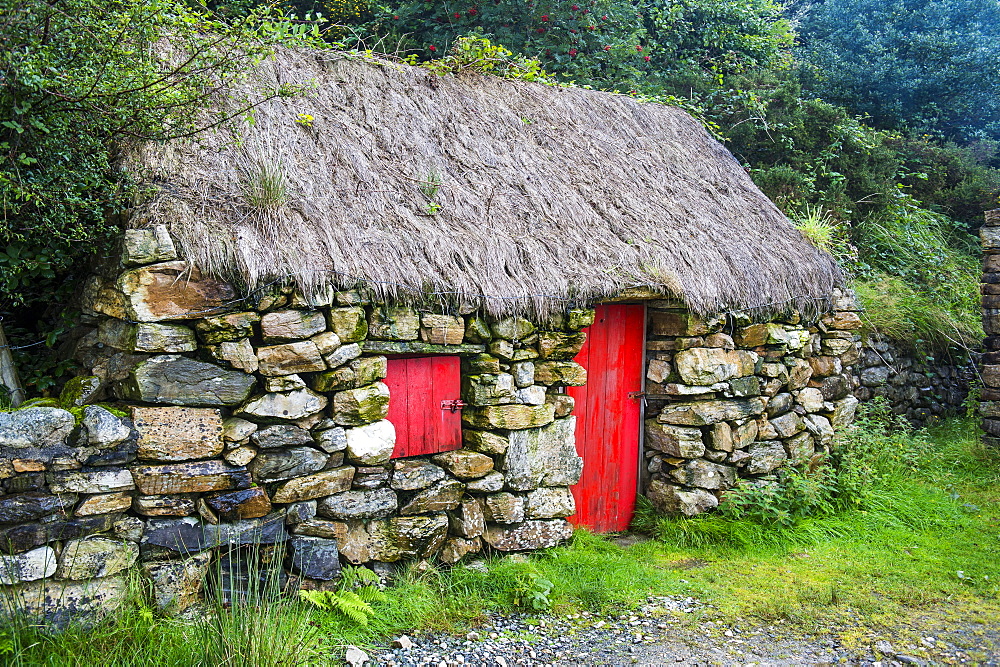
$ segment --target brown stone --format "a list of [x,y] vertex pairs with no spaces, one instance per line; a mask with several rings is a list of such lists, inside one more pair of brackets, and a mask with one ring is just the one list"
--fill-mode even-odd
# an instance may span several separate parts
[[146,516],[188,516],[196,513],[195,501],[191,498],[186,496],[141,496],[134,498],[132,507],[136,513]]
[[664,409],[657,419],[662,423],[692,426],[710,425],[722,421],[727,421],[746,418],[763,413],[764,403],[759,397],[743,400],[715,400],[673,404]]
[[420,317],[420,339],[427,343],[443,345],[457,345],[462,343],[465,336],[465,320],[460,316],[454,316],[424,313]]
[[548,392],[545,397],[545,402],[553,405],[555,413],[555,418],[562,418],[571,415],[575,406],[575,399],[571,396],[567,394],[559,394]]
[[127,510],[132,504],[132,498],[130,494],[123,492],[100,494],[87,497],[80,502],[75,511],[75,516],[85,516],[105,514]]
[[293,530],[294,534],[299,535],[317,537],[328,539],[335,539],[340,543],[348,537],[348,524],[343,522],[312,518],[297,524]]
[[443,467],[456,477],[463,479],[473,479],[482,477],[493,470],[493,459],[486,455],[472,451],[462,450],[456,450],[435,455],[432,459],[435,463]]
[[815,356],[808,359],[812,372],[812,377],[822,378],[840,374],[842,370],[841,360],[837,357],[829,356]]
[[246,488],[251,484],[250,474],[245,468],[232,466],[217,460],[208,461],[133,467],[131,472],[141,493],[148,495],[155,495],[181,493],[193,493]]
[[227,492],[206,497],[206,502],[223,520],[231,522],[246,519],[263,517],[271,511],[271,503],[267,495],[262,488],[258,487]]
[[556,384],[574,386],[581,386],[586,384],[587,372],[580,364],[572,361],[542,361],[535,364],[535,380],[536,384],[549,385]]
[[[125,319],[142,322],[154,322],[168,320],[199,319],[214,310],[221,311],[237,296],[231,285],[202,275],[199,270],[182,261],[173,261],[143,267],[124,272],[118,279],[116,287],[124,295]],[[118,316],[113,312],[97,311],[113,316]]]
[[448,513],[451,532],[467,538],[474,538],[482,535],[485,530],[485,518],[481,500],[474,498],[466,498],[452,511]]
[[688,312],[650,311],[648,334],[659,336],[696,336],[706,334],[710,332],[709,326]]
[[274,492],[273,501],[277,503],[290,503],[318,498],[349,490],[351,487],[355,469],[349,466],[345,466],[290,480],[281,486]]
[[262,336],[265,342],[275,342],[305,339],[324,331],[326,327],[326,317],[321,311],[282,310],[270,312],[262,316],[260,323]]
[[217,456],[223,449],[221,412],[217,409],[182,407],[132,407],[132,417],[138,434],[138,458],[166,461],[179,461]]
[[277,376],[321,371],[326,370],[326,364],[323,360],[315,343],[311,341],[301,341],[297,342],[258,348],[257,355],[260,373],[264,375]]
[[508,492],[503,492],[488,495],[483,498],[484,506],[484,514],[487,521],[506,524],[521,523],[525,518],[525,498]]
[[505,430],[519,430],[539,427],[553,422],[555,409],[552,404],[547,403],[539,406],[521,405],[504,405],[469,408],[463,411],[462,420],[464,424],[473,428]]
[[457,562],[467,555],[481,551],[482,547],[482,543],[479,537],[469,539],[458,537],[453,537],[446,540],[439,554],[439,560],[444,563],[449,564],[453,564]]
[[538,342],[539,358],[559,360],[557,359],[571,360],[580,352],[588,336],[583,332],[571,334],[559,332],[541,331],[538,335]]
[[465,485],[451,478],[447,478],[425,489],[420,491],[405,505],[398,511],[403,515],[410,515],[453,510],[458,506],[465,489]]
[[857,312],[835,311],[824,316],[821,320],[824,325],[830,329],[841,330],[855,330],[860,329],[863,325],[862,319]]
[[532,520],[513,526],[506,526],[494,524],[488,524],[484,537],[485,541],[498,551],[511,551],[534,550],[552,547],[572,537],[572,528],[568,522],[563,519],[554,520]]

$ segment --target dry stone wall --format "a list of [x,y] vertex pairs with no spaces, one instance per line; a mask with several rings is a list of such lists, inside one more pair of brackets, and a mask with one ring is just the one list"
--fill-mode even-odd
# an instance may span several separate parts
[[692,516],[718,506],[720,497],[740,479],[766,477],[783,465],[804,465],[827,455],[836,430],[852,422],[859,401],[852,395],[851,369],[859,360],[860,341],[855,332],[862,326],[855,302],[848,294],[836,293],[833,311],[812,325],[803,324],[797,315],[765,323],[751,323],[749,319],[731,316],[702,321],[669,300],[649,302],[648,311],[645,433],[645,493],[656,506],[667,513]]
[[[432,312],[375,303],[358,290],[308,297],[277,287],[248,301],[238,300],[232,286],[199,274],[178,261],[169,233],[158,228],[128,231],[118,270],[90,279],[82,295],[85,317],[76,357],[93,376],[76,381],[61,401],[47,401],[0,416],[0,549],[7,605],[44,612],[53,618],[102,606],[109,609],[125,594],[124,571],[136,563],[151,583],[157,607],[176,613],[198,598],[205,578],[226,598],[252,583],[253,573],[268,571],[285,587],[322,587],[338,578],[342,564],[368,564],[378,569],[405,559],[438,559],[448,564],[483,550],[518,551],[552,546],[570,536],[574,501],[568,487],[579,480],[583,464],[574,447],[573,401],[564,388],[586,382],[586,372],[572,360],[586,339],[579,331],[593,321],[593,310],[574,310],[542,328],[523,318],[489,320],[472,312]],[[387,355],[451,354],[462,357],[463,440],[461,449],[431,455],[392,459],[396,429],[388,420]],[[101,401],[116,406],[115,412],[92,403]]]
[[983,325],[985,336],[981,370],[983,386],[981,395],[980,412],[985,443],[996,446],[1000,443],[1000,209],[986,212],[984,223],[980,230],[983,253],[982,303]]

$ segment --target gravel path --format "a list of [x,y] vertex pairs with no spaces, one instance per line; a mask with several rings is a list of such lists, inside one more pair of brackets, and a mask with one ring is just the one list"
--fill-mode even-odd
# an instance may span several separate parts
[[[838,628],[826,635],[799,635],[783,625],[729,625],[697,620],[706,609],[697,599],[676,597],[651,597],[640,610],[621,616],[601,616],[584,613],[566,616],[530,615],[495,616],[466,636],[424,635],[396,640],[397,647],[373,654],[373,663],[390,667],[457,667],[461,665],[486,665],[500,667],[591,664],[608,665],[829,665],[842,664],[888,667],[898,665],[970,664],[1000,666],[1000,628],[973,624],[941,631],[937,627],[937,617],[928,616],[917,626],[904,628],[921,632],[881,636],[853,628]],[[867,638],[850,649],[837,638],[847,629],[851,635]],[[913,643],[897,637],[920,636]]]

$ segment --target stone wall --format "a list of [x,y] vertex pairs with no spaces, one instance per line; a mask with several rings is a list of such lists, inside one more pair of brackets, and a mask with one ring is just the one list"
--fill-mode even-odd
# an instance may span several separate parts
[[984,223],[980,230],[983,252],[983,275],[981,287],[982,297],[983,326],[985,334],[981,371],[983,385],[980,407],[985,442],[995,446],[1000,444],[1000,209],[986,212]]
[[864,402],[880,396],[888,402],[894,414],[904,416],[915,425],[925,425],[938,418],[961,414],[971,386],[977,384],[976,363],[969,353],[957,350],[946,355],[920,355],[881,337],[869,336],[862,341],[861,357],[855,368],[855,397]]
[[[578,481],[583,465],[574,448],[573,402],[564,387],[585,383],[586,373],[573,359],[586,337],[578,332],[593,321],[593,310],[572,310],[542,329],[521,317],[490,321],[472,312],[441,313],[374,303],[358,290],[307,298],[283,287],[240,301],[230,285],[201,276],[178,260],[166,229],[128,231],[118,270],[91,279],[83,291],[84,320],[76,357],[93,376],[76,381],[61,401],[46,400],[0,417],[0,550],[11,599],[55,613],[94,601],[85,589],[100,590],[108,605],[124,591],[123,570],[137,561],[151,582],[160,609],[178,611],[195,599],[211,563],[224,569],[222,581],[246,581],[251,571],[272,567],[285,585],[315,587],[338,578],[342,563],[383,565],[407,559],[436,558],[448,564],[480,550],[517,551],[551,546],[569,537],[574,501],[568,487]],[[387,354],[459,354],[464,398],[462,448],[434,455],[392,459],[396,430],[388,420]],[[83,582],[66,605],[55,604],[52,591]],[[118,415],[92,403],[104,400],[122,410]]]
[[851,368],[859,360],[860,342],[856,332],[862,324],[852,297],[838,293],[835,298],[835,310],[813,325],[804,325],[796,314],[767,323],[751,323],[748,319],[730,316],[701,321],[670,301],[650,302],[648,310],[645,443],[646,494],[661,511],[691,516],[718,506],[720,495],[742,478],[767,476],[783,465],[803,465],[828,454],[835,430],[852,422],[858,402],[852,394]]

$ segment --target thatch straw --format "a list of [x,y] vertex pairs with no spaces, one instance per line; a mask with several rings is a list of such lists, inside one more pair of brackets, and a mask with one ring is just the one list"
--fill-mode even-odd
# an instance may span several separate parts
[[[386,298],[413,300],[421,293],[476,304],[493,314],[528,313],[542,316],[564,310],[568,302],[592,302],[616,296],[623,288],[643,286],[683,298],[700,315],[741,309],[771,314],[792,306],[815,314],[841,278],[833,258],[811,246],[753,183],[731,154],[684,111],[612,94],[476,76],[438,76],[423,69],[339,54],[283,51],[251,77],[260,85],[314,81],[317,87],[305,96],[275,99],[258,108],[253,122],[187,142],[147,147],[141,159],[163,187],[142,218],[169,220],[187,258],[201,268],[252,288],[291,276],[307,292],[331,284],[342,289],[364,284]],[[285,180],[288,202],[268,211],[255,210],[244,195],[258,186],[247,183],[263,162],[270,162]]]

